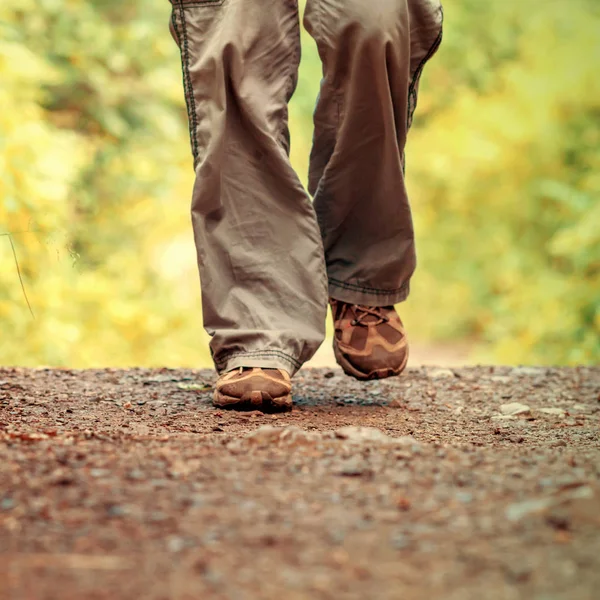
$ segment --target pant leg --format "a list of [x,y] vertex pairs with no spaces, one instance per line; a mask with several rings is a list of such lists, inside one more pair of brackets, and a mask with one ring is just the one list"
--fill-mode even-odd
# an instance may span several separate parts
[[241,366],[282,367],[292,374],[314,354],[324,337],[327,291],[322,242],[313,207],[288,159],[287,103],[295,88],[300,52],[298,9],[295,0],[173,0],[171,31],[181,50],[196,180],[193,192],[192,217],[201,282],[204,326],[212,337],[210,345],[215,364],[220,373]]
[[416,265],[413,227],[404,178],[404,148],[416,101],[418,82],[424,64],[436,50],[441,40],[442,9],[436,0],[308,0],[304,23],[316,42],[323,64],[323,78],[315,115],[315,130],[309,177],[309,189],[312,194],[323,238],[331,296],[339,300],[376,306],[390,305],[405,300],[409,291],[409,282]]

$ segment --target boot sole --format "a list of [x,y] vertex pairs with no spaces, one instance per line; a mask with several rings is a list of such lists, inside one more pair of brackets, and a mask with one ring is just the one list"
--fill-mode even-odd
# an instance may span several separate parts
[[375,380],[382,379],[395,376],[399,376],[406,368],[409,356],[408,346],[402,364],[395,368],[384,368],[376,370],[367,375],[354,367],[342,354],[334,340],[333,348],[336,360],[346,374],[362,381]]
[[213,405],[218,408],[230,410],[247,411],[258,410],[264,412],[284,412],[291,411],[293,407],[293,399],[291,394],[284,396],[274,398],[266,392],[258,390],[244,394],[242,397],[232,397],[215,390],[213,397]]

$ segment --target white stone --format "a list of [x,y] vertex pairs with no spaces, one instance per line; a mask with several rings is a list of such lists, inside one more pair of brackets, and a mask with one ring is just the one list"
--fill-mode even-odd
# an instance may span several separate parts
[[500,405],[500,411],[503,415],[518,416],[523,416],[531,413],[531,410],[529,406],[516,402],[504,404]]
[[430,378],[434,379],[447,378],[453,378],[456,376],[452,370],[445,368],[438,368],[432,370],[428,373]]
[[538,411],[545,414],[561,416],[565,416],[566,412],[564,409],[558,408],[542,408]]
[[412,446],[413,448],[421,446],[421,443],[411,436],[403,436],[397,437],[390,438],[390,442],[397,445]]
[[276,427],[271,425],[263,425],[246,436],[245,440],[250,443],[259,444],[298,445],[311,444],[316,442],[322,438],[321,434],[317,432],[309,432],[295,426]]
[[372,442],[381,444],[385,444],[407,446],[418,448],[420,444],[416,439],[411,436],[391,437],[386,434],[382,431],[376,428],[370,427],[349,426],[338,429],[334,433],[335,437],[351,443],[363,443]]
[[513,375],[533,376],[540,375],[546,375],[546,369],[542,367],[533,367],[521,366],[519,367],[515,367],[511,370]]
[[539,499],[536,499],[510,504],[505,511],[506,518],[510,521],[514,522],[519,521],[528,516],[538,514],[548,509],[552,504],[552,499],[548,498],[543,498]]
[[376,428],[371,427],[347,426],[336,430],[335,435],[336,437],[344,440],[361,442],[370,441],[388,442],[391,439],[383,432]]

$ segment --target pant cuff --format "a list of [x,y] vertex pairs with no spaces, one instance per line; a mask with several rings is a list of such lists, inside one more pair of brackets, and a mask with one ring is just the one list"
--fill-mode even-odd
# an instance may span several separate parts
[[299,361],[286,353],[280,350],[268,349],[270,350],[242,352],[238,352],[227,355],[214,360],[215,366],[219,374],[241,367],[256,367],[282,369],[292,376],[299,370],[302,365]]
[[406,282],[400,288],[392,290],[384,290],[368,287],[329,278],[329,293],[330,297],[347,303],[378,307],[394,305],[404,301],[408,298],[410,290],[410,283]]

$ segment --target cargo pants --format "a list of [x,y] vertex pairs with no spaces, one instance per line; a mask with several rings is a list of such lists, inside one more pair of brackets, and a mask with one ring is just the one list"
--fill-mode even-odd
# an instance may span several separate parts
[[297,0],[172,0],[171,32],[181,51],[191,143],[196,178],[192,197],[192,219],[201,282],[204,325],[211,337],[211,354],[219,373],[243,366],[281,368],[293,374],[316,352],[324,337],[328,297],[356,304],[385,307],[405,300],[416,262],[412,219],[404,181],[404,147],[414,111],[422,68],[441,43],[443,10],[437,0],[308,0],[303,23],[316,42],[323,65],[323,76],[314,117],[314,137],[310,160],[308,193],[290,164],[287,105],[295,89],[300,55],[300,26]]

